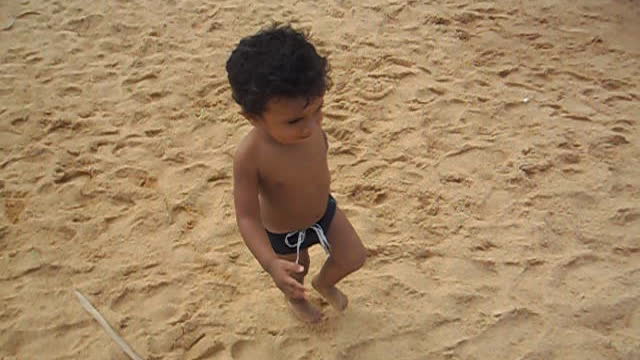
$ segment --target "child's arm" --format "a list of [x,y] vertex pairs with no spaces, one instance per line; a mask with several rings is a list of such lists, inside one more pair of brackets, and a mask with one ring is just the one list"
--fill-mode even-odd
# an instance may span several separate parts
[[234,197],[236,212],[236,218],[239,229],[245,243],[260,264],[272,277],[277,286],[286,294],[293,298],[299,298],[304,297],[304,287],[293,278],[289,273],[305,271],[302,266],[279,258],[273,250],[261,220],[259,208],[258,193],[258,173],[255,158],[240,150],[234,160]]
[[265,270],[269,271],[269,266],[277,256],[271,247],[269,240],[263,227],[259,211],[257,175],[257,169],[237,158],[234,164],[234,197],[237,223],[241,234],[246,244],[254,256]]

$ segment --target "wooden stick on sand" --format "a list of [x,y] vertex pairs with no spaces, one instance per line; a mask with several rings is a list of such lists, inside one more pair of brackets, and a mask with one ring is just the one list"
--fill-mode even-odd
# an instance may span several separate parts
[[76,290],[74,290],[75,295],[77,296],[81,304],[88,313],[92,315],[95,319],[130,358],[134,360],[143,360],[124,340],[124,339],[117,334],[106,320],[89,301],[86,297]]

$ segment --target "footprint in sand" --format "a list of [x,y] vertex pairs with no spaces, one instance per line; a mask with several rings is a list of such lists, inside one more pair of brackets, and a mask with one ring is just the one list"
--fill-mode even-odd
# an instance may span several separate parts
[[5,213],[9,221],[13,224],[15,224],[19,222],[21,214],[25,208],[26,205],[24,199],[12,198],[5,198],[4,203]]
[[267,344],[258,342],[251,340],[241,340],[234,343],[231,347],[231,353],[232,359],[236,360],[271,359],[273,358],[273,348]]
[[617,225],[623,226],[627,226],[632,224],[636,222],[636,221],[640,219],[640,208],[621,208],[617,210],[615,215],[610,218],[611,222]]
[[640,308],[640,296],[628,296],[616,301],[609,303],[597,303],[582,309],[574,315],[578,323],[585,327],[593,330],[607,336],[616,331],[620,331],[625,329],[632,330],[631,325],[633,316]]
[[231,349],[231,358],[234,360],[252,360],[256,359],[267,360],[278,360],[285,359],[298,360],[318,358],[316,351],[312,346],[312,344],[304,339],[298,339],[290,337],[284,338],[271,337],[252,340],[239,340],[232,344]]
[[498,320],[484,329],[478,334],[460,343],[451,349],[454,353],[459,354],[460,358],[465,359],[518,359],[535,346],[542,334],[544,327],[544,323],[541,317],[537,314],[526,308],[520,308],[497,314]]
[[120,168],[116,170],[114,175],[118,178],[125,179],[137,186],[146,187],[154,187],[158,181],[153,177],[145,170],[127,166]]
[[[420,358],[415,355],[420,354],[426,359],[430,358],[427,354],[440,352],[445,347],[447,343],[453,343],[460,340],[459,324],[457,320],[444,319],[438,315],[432,315],[424,321],[420,321],[420,325],[416,329],[401,331],[393,334],[381,335],[375,335],[366,340],[357,343],[348,347],[339,354],[338,359],[343,360],[384,360],[389,359],[390,351],[392,351],[394,360],[414,360]],[[444,345],[440,340],[442,339],[448,339]]]

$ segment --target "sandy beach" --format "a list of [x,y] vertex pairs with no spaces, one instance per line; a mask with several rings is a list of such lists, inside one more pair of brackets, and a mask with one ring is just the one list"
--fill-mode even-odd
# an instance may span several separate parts
[[[129,359],[81,305],[72,290],[83,293],[143,359],[440,360],[640,360],[640,2],[634,0],[528,1],[426,1],[344,0],[255,2],[232,0],[210,1],[43,1],[0,1],[0,360],[47,359]],[[276,20],[309,31],[320,53],[329,57],[333,84],[325,99],[325,129],[329,136],[332,192],[362,238],[369,254],[365,267],[340,284],[351,304],[345,313],[337,313],[314,292],[309,298],[327,314],[321,325],[306,325],[294,319],[277,289],[246,248],[236,228],[232,194],[232,156],[239,141],[251,128],[231,98],[224,65],[236,42]],[[326,257],[320,247],[311,249],[313,275]]]

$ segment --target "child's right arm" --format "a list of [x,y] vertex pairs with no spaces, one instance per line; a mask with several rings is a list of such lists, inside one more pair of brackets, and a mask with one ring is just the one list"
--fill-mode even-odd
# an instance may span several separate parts
[[294,272],[301,272],[305,269],[302,266],[279,258],[273,250],[261,220],[258,197],[258,172],[255,160],[240,150],[234,160],[234,198],[237,223],[244,242],[260,264],[272,277],[277,286],[291,298],[304,298],[304,287],[290,275]]

